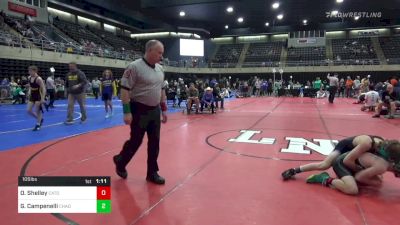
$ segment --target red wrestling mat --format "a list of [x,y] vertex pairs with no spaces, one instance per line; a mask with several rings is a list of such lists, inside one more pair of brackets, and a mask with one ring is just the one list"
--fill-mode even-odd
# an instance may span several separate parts
[[[338,140],[344,137],[361,134],[371,134],[398,139],[400,120],[372,119],[370,114],[360,111],[359,105],[352,105],[349,99],[336,99],[333,105],[324,100],[304,98],[247,98],[227,103],[225,111],[220,111],[216,114],[186,115],[179,113],[170,115],[168,123],[161,129],[160,174],[166,178],[166,186],[158,186],[145,182],[147,150],[146,138],[137,154],[128,166],[128,180],[121,180],[115,174],[112,156],[118,152],[129,134],[129,127],[121,126],[0,153],[1,176],[0,180],[2,225],[48,225],[67,224],[92,225],[102,224],[123,225],[143,224],[154,225],[214,225],[218,224],[241,225],[257,224],[302,225],[354,225],[395,225],[400,219],[400,181],[388,172],[384,178],[384,186],[379,190],[362,188],[360,196],[352,197],[324,187],[304,183],[308,173],[298,175],[296,180],[282,182],[280,174],[283,170],[310,161],[322,159],[332,148],[332,140]],[[112,210],[111,214],[64,214],[60,215],[42,214],[17,214],[17,176],[22,172],[34,176],[111,176]]]

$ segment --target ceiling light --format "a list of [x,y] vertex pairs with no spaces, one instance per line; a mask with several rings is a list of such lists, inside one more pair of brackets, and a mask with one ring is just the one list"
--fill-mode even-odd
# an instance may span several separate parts
[[182,11],[178,14],[182,17],[184,17],[186,15],[184,11]]
[[231,7],[229,7],[225,10],[230,13],[233,12],[234,8],[233,10],[233,7],[229,6]]
[[266,26],[268,27],[269,26],[269,22],[266,22],[265,25]]
[[342,3],[344,1],[342,0],[336,0],[337,3]]
[[282,18],[283,20],[283,14],[279,14],[277,17],[277,19],[281,20]]
[[225,25],[225,29],[228,29],[230,27],[227,25]]
[[304,21],[303,19],[303,24],[307,24],[308,21],[305,19]]
[[331,15],[337,15],[338,13],[338,11],[337,10],[333,10],[332,12],[331,10]]
[[356,20],[359,20],[360,16],[357,16],[353,18]]
[[279,8],[280,4],[277,2],[272,4],[272,8],[276,9]]
[[240,23],[242,23],[244,21],[243,17],[240,17],[236,20]]

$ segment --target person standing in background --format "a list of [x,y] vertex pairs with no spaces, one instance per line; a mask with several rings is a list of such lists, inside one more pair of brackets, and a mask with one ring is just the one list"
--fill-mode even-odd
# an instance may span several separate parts
[[100,88],[100,89],[102,96],[102,101],[104,101],[105,106],[105,110],[106,114],[105,118],[108,118],[112,116],[113,115],[112,98],[114,90],[114,86],[115,84],[113,81],[113,75],[111,70],[108,69],[103,72]]
[[347,76],[347,79],[345,85],[345,92],[346,98],[352,97],[352,93],[353,81],[350,76]]
[[66,125],[70,125],[74,123],[73,120],[74,106],[76,100],[80,106],[81,116],[81,123],[85,122],[87,118],[85,104],[86,97],[86,93],[85,93],[88,82],[85,75],[82,71],[78,69],[76,62],[70,62],[69,65],[69,71],[66,76],[65,83],[68,99],[68,108],[67,119],[65,123]]
[[101,86],[101,82],[96,76],[96,78],[92,80],[92,87],[93,95],[94,95],[96,100],[98,99],[100,84]]
[[55,94],[55,89],[56,87],[54,81],[54,72],[51,72],[51,74],[46,80],[46,87],[47,93],[49,97],[49,103],[47,104],[45,104],[46,109],[48,112],[49,107],[52,108],[54,108]]
[[332,76],[328,73],[327,77],[329,81],[329,98],[328,98],[330,103],[333,103],[337,90],[339,85],[338,74],[336,73]]
[[344,97],[345,95],[345,82],[344,78],[341,78],[339,82],[339,92],[338,97]]
[[356,76],[356,78],[353,83],[354,95],[356,97],[358,97],[360,93],[360,87],[361,85],[360,76]]

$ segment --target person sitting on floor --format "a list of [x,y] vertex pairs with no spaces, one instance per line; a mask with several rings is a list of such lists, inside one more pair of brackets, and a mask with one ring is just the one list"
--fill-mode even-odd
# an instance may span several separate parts
[[321,86],[319,91],[317,91],[316,96],[316,98],[320,99],[325,98],[327,97],[327,93],[326,92],[323,88],[322,86]]
[[25,94],[22,89],[21,86],[18,85],[13,92],[13,101],[14,99],[13,104],[19,103],[17,104],[23,104],[25,101]]
[[201,103],[201,112],[203,112],[204,105],[205,106],[207,106],[207,108],[211,108],[211,112],[214,113],[214,102],[213,89],[209,87],[208,86],[205,90],[205,94],[204,92]]
[[360,96],[364,96],[365,102],[364,100],[364,104],[361,108],[361,111],[369,110],[370,111],[374,111],[375,107],[378,105],[380,97],[379,98],[379,94],[376,90],[375,92],[373,85],[370,85],[369,90],[371,90],[366,93],[361,94]]

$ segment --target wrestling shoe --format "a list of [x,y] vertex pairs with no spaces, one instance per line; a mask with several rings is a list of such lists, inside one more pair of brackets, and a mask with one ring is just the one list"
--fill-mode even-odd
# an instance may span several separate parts
[[63,123],[66,125],[70,125],[74,124],[74,121],[72,120],[68,120]]
[[307,178],[306,182],[309,183],[317,183],[324,184],[330,177],[328,173],[327,172],[323,172],[319,174],[317,174],[311,175],[311,176]]
[[39,131],[41,127],[40,125],[35,125],[35,126],[32,131]]
[[289,179],[295,176],[296,172],[295,173],[295,169],[291,168],[292,169],[289,169],[285,171],[281,174],[284,181]]

